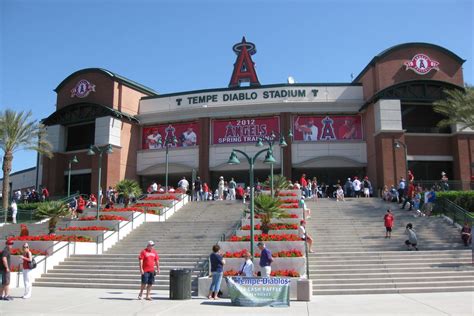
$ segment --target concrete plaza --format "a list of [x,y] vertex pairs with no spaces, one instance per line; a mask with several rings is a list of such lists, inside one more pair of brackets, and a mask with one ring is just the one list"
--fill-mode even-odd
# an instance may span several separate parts
[[294,316],[301,315],[474,315],[474,292],[466,292],[395,294],[365,295],[336,295],[314,296],[311,302],[300,302],[292,301],[290,308],[278,308],[266,307],[252,308],[232,306],[229,299],[223,299],[216,301],[193,297],[191,300],[169,300],[167,291],[152,291],[153,301],[137,301],[137,291],[127,290],[84,289],[37,287],[33,289],[33,297],[26,300],[20,298],[23,289],[12,289],[11,294],[15,299],[9,302],[0,300],[0,315],[110,315],[260,315],[289,315]]

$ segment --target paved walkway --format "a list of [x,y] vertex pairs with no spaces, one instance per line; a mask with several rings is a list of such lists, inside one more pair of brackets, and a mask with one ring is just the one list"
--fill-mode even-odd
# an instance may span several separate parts
[[335,295],[314,296],[312,302],[291,302],[290,308],[281,308],[261,307],[257,308],[237,307],[231,305],[228,299],[213,301],[201,298],[193,298],[192,300],[174,301],[168,299],[168,293],[163,291],[152,292],[153,302],[136,300],[137,291],[126,290],[122,291],[94,289],[54,288],[38,288],[33,288],[33,297],[27,300],[19,298],[22,293],[22,289],[12,289],[12,295],[17,298],[12,302],[0,301],[0,316],[17,315],[133,315],[240,315],[270,315],[274,316],[283,315],[299,316],[320,315],[426,315],[473,315],[474,292],[410,294],[352,295],[333,296]]

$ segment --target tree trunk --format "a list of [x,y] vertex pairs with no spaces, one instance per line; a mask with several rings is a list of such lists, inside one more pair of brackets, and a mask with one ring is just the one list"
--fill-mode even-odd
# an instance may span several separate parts
[[3,196],[2,206],[4,210],[5,220],[4,218],[5,224],[7,221],[7,217],[9,202],[9,193],[10,175],[12,167],[12,164],[13,156],[12,152],[6,152],[4,157],[3,160],[2,171],[3,169],[3,177],[2,198]]

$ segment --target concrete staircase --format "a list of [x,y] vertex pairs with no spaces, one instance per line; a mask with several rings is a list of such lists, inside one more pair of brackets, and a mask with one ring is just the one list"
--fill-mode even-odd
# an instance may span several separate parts
[[[459,230],[439,217],[413,217],[414,213],[403,210],[395,203],[387,203],[375,198],[363,199],[350,199],[345,202],[336,202],[335,200],[321,199],[317,202],[307,202],[308,207],[312,210],[312,218],[308,220],[307,229],[315,240],[314,253],[309,255],[309,273],[313,283],[313,295],[340,294],[412,293],[423,292],[474,291],[474,273],[471,250],[464,247],[461,242]],[[413,225],[419,240],[418,247],[420,251],[407,251],[404,241],[408,238],[405,234],[405,227],[410,221]],[[391,239],[384,239],[385,231],[383,217],[390,206],[395,216],[395,223]]]
[[192,269],[193,288],[197,290],[197,277],[212,250],[212,246],[219,240],[223,233],[229,233],[236,226],[242,214],[243,207],[241,203],[226,201],[217,201],[215,202],[190,202],[165,222],[151,222],[143,224],[102,255],[74,255],[58,265],[35,281],[34,286],[69,287],[123,289],[139,289],[140,279],[138,264],[138,253],[145,248],[148,240],[154,240],[156,244],[155,248],[159,252],[161,273],[157,276],[154,290],[169,290],[169,274],[171,269],[182,268]]

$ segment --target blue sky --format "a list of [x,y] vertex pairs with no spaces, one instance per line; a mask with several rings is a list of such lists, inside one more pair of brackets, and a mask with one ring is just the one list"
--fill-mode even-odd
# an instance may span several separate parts
[[[32,111],[36,119],[45,118],[55,110],[56,95],[53,89],[68,75],[82,68],[95,67],[105,68],[164,93],[211,88],[227,87],[236,59],[231,47],[244,36],[257,45],[257,54],[253,56],[260,82],[264,84],[285,83],[288,76],[293,76],[300,83],[350,82],[350,73],[357,75],[375,55],[394,45],[407,42],[427,42],[443,46],[467,60],[464,66],[465,81],[473,85],[473,0],[361,0],[331,1],[249,0],[231,1],[88,0],[77,1],[61,0],[0,0],[0,107]],[[13,164],[13,172],[36,165],[36,156],[33,152],[16,153]]]

